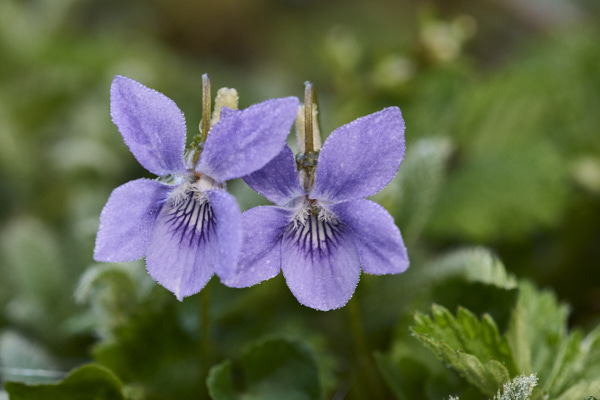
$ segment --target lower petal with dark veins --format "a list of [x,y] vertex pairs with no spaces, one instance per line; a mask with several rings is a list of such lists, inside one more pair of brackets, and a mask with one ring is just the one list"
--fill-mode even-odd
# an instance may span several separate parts
[[216,226],[217,222],[211,205],[207,198],[197,199],[192,192],[189,196],[176,204],[167,203],[162,209],[156,221],[150,240],[146,257],[146,262],[149,274],[160,284],[175,294],[179,300],[199,292],[206,284],[212,275],[219,260],[219,245],[216,233]]
[[360,261],[352,235],[345,226],[338,221],[332,220],[328,221],[320,219],[314,215],[309,215],[303,223],[290,224],[284,235],[282,245],[282,271],[291,290],[300,303],[312,308],[324,311],[339,308],[345,305],[351,297],[358,283],[360,272]]

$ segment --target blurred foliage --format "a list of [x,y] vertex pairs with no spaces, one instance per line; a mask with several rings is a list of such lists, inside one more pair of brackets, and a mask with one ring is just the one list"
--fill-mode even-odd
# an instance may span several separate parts
[[[597,25],[600,7],[592,0],[555,0],[551,2],[520,2],[507,0],[459,1],[329,0],[191,1],[3,0],[0,4],[0,375],[11,398],[40,398],[73,389],[90,377],[101,392],[130,399],[207,398],[206,377],[213,398],[267,397],[293,387],[299,398],[399,398],[443,399],[454,393],[467,400],[493,396],[506,378],[535,372],[540,380],[533,397],[546,392],[555,400],[600,396],[594,378],[600,375],[597,323],[600,313],[600,139],[600,32]],[[180,303],[148,277],[142,262],[98,265],[91,260],[99,213],[113,188],[136,177],[149,176],[130,154],[109,117],[109,86],[114,74],[126,75],[170,96],[185,113],[191,138],[200,119],[201,74],[208,71],[214,86],[236,87],[242,108],[269,97],[301,95],[303,81],[311,80],[318,91],[321,130],[325,136],[337,126],[390,105],[399,105],[406,121],[407,155],[394,181],[376,197],[394,216],[409,250],[411,269],[400,276],[363,276],[354,298],[345,309],[322,313],[299,306],[280,277],[246,290],[232,290],[213,279],[203,292]],[[237,180],[228,186],[243,210],[266,201]],[[58,384],[47,384],[92,359],[103,366],[81,367]],[[572,313],[550,292],[534,288],[550,286],[571,305]],[[410,324],[426,345],[422,348],[407,329]],[[461,250],[465,244],[494,248],[495,256],[482,247]],[[427,348],[433,349],[452,369],[445,368]]]
[[9,382],[6,384],[6,388],[11,400],[125,400],[122,390],[122,385],[118,378],[110,371],[100,366],[90,364],[78,368],[70,373],[64,380],[58,383],[46,384],[34,386],[28,386],[21,383]]
[[[309,349],[299,343],[279,339],[266,341],[251,348],[243,354],[238,373],[238,381],[234,385],[233,368],[231,361],[227,360],[212,368],[207,383],[210,395],[214,400],[245,399],[258,399],[273,400],[282,398],[298,400],[320,399],[320,389],[317,366],[314,358]],[[236,386],[240,387],[242,393],[237,394]]]

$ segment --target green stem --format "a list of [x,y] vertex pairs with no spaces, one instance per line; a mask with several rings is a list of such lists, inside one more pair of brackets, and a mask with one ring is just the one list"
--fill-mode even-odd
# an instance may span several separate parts
[[192,164],[194,167],[198,162],[210,128],[211,116],[211,93],[210,82],[208,74],[203,74],[202,79],[202,117],[200,127],[200,134],[199,139],[195,137],[191,148],[194,152]]
[[201,133],[203,142],[206,141],[207,136],[210,129],[211,113],[211,91],[210,82],[208,74],[203,74],[202,79],[202,86],[203,90],[202,97],[202,131]]
[[312,85],[308,80],[305,84],[305,99],[304,103],[305,107],[305,153],[307,155],[314,153],[313,125],[313,92]]
[[381,388],[381,383],[376,371],[376,366],[367,342],[362,324],[358,300],[355,298],[350,300],[346,307],[356,348],[357,358],[357,364],[358,370],[357,375],[364,378],[368,392],[365,398],[364,388],[362,388],[360,383],[354,385],[358,398],[378,399],[382,399],[384,394]]
[[311,82],[305,82],[304,121],[304,142],[303,167],[306,177],[304,184],[304,189],[309,193],[314,183],[314,175],[313,171],[315,167],[315,162],[316,158],[315,155],[314,142],[313,119],[313,88]]
[[200,352],[201,381],[203,385],[208,375],[208,370],[210,366],[210,360],[211,356],[210,351],[210,337],[209,326],[210,322],[209,305],[209,299],[210,295],[209,291],[210,287],[208,283],[207,286],[201,291],[200,320],[200,334],[201,336],[199,342]]

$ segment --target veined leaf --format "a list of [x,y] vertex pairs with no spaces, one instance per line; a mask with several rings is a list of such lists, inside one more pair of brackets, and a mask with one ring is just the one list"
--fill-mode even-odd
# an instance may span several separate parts
[[554,294],[548,291],[540,292],[530,283],[521,282],[519,298],[511,317],[509,328],[506,335],[515,356],[515,360],[521,372],[526,374],[537,373],[542,387],[550,375],[555,361],[559,352],[561,341],[566,338],[566,326],[568,311],[567,307],[558,303]]
[[538,393],[537,399],[543,398],[544,394],[553,399],[566,399],[582,398],[587,395],[597,395],[600,390],[600,328],[592,331],[585,339],[580,331],[567,333],[568,306],[559,303],[552,292],[538,290],[531,283],[521,282],[519,299],[513,311],[506,335],[519,369],[525,373],[536,372],[540,380],[540,388],[545,393]]
[[489,396],[493,396],[499,387],[517,373],[517,368],[513,358],[511,350],[506,339],[501,336],[495,323],[492,318],[486,315],[480,320],[469,311],[463,308],[459,308],[456,318],[444,307],[434,305],[432,312],[434,318],[418,313],[414,316],[415,324],[410,330],[416,338],[427,347],[441,360],[453,368],[473,385]]

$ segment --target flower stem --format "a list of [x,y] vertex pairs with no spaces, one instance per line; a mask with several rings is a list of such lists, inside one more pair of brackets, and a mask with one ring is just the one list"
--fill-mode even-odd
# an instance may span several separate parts
[[305,154],[309,155],[314,153],[313,125],[313,92],[312,83],[307,81],[305,84],[305,97],[304,101],[305,109],[304,107],[305,115]]
[[209,131],[211,126],[211,94],[210,81],[207,73],[202,75],[202,117],[199,128],[200,134],[195,136],[190,146],[190,151],[192,154],[192,166],[195,167],[199,160]]
[[203,91],[202,96],[202,127],[201,132],[202,138],[202,142],[206,141],[207,136],[210,129],[211,115],[211,93],[210,82],[208,74],[203,74],[202,79],[202,87]]
[[376,366],[366,340],[362,324],[358,300],[355,298],[350,300],[346,307],[356,348],[357,358],[357,375],[365,380],[366,386],[368,389],[368,396],[365,397],[364,388],[360,383],[356,384],[353,389],[355,390],[358,398],[380,399],[384,397],[380,380],[376,372]]
[[209,291],[210,287],[208,283],[205,288],[201,292],[200,319],[200,330],[199,351],[202,382],[204,382],[208,376],[208,371],[210,364],[210,341],[209,334],[210,336],[209,327],[210,320],[209,307],[209,299],[210,295]]
[[306,81],[305,84],[304,121],[304,151],[301,157],[301,164],[305,174],[304,188],[307,193],[310,191],[314,183],[314,169],[316,165],[317,156],[315,152],[314,139],[314,123],[313,119],[314,113],[314,105],[313,100],[314,96],[312,83]]

